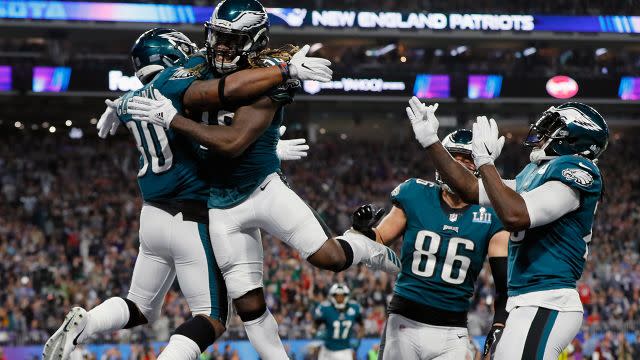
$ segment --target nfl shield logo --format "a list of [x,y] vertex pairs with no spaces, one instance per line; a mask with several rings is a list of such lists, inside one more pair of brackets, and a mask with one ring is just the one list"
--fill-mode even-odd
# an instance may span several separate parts
[[449,215],[449,221],[451,222],[453,222],[457,221],[458,215],[457,213],[453,213]]

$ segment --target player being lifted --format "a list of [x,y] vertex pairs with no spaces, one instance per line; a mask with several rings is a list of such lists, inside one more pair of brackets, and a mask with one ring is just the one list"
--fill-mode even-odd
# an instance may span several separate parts
[[514,180],[502,180],[493,163],[503,149],[504,137],[499,137],[496,122],[479,116],[473,128],[473,158],[481,177],[481,181],[452,159],[437,137],[438,122],[434,114],[436,108],[423,106],[416,98],[415,111],[409,116],[417,139],[427,151],[444,180],[467,202],[492,206],[511,235],[509,243],[508,318],[502,337],[497,346],[494,358],[500,360],[525,359],[555,360],[579,331],[583,316],[583,309],[576,288],[576,282],[581,276],[588,253],[596,207],[602,193],[602,178],[595,161],[607,148],[609,131],[606,122],[596,110],[582,103],[567,103],[549,109],[531,126],[525,145],[532,147],[530,162]]
[[[292,101],[294,89],[287,84],[266,93],[256,101],[239,107],[226,105],[217,108],[219,126],[207,126],[191,120],[178,113],[172,103],[159,94],[154,94],[156,99],[137,97],[127,104],[127,111],[136,119],[154,123],[187,135],[212,150],[208,167],[215,170],[211,175],[209,203],[210,234],[216,259],[224,276],[229,294],[244,324],[247,335],[263,359],[287,359],[286,353],[279,338],[276,321],[266,307],[263,291],[263,250],[261,242],[260,229],[264,230],[298,250],[303,257],[317,267],[338,272],[362,262],[374,268],[397,273],[399,261],[389,249],[354,231],[333,239],[312,211],[287,185],[281,175],[275,147],[279,127],[283,120],[284,105]],[[206,27],[207,58],[196,64],[186,64],[185,71],[207,68],[209,77],[219,78],[256,64],[279,64],[290,57],[289,51],[268,51],[269,27],[267,13],[257,0],[225,0],[218,5]],[[184,101],[184,107],[191,109],[192,105]],[[201,109],[212,113],[212,108]]]
[[[183,135],[146,122],[133,121],[128,113],[117,117],[114,109],[109,107],[98,123],[99,137],[106,137],[109,132],[114,133],[121,121],[125,124],[134,137],[141,156],[138,180],[144,203],[140,218],[140,248],[127,298],[113,297],[88,312],[81,308],[74,308],[68,315],[63,325],[46,343],[43,354],[45,359],[66,359],[77,343],[81,343],[94,334],[108,332],[154,322],[158,316],[165,296],[176,276],[194,317],[178,327],[160,359],[194,359],[224,332],[227,313],[226,289],[213,255],[207,229],[208,219],[206,203],[208,191],[204,167],[198,154],[199,145]],[[173,96],[177,105],[181,101],[184,79],[179,66],[199,50],[185,35],[174,30],[158,28],[146,32],[138,38],[130,53],[136,74],[145,85],[141,90],[124,95],[125,101],[135,95],[158,88]],[[226,80],[224,91],[229,99],[242,99],[256,96],[286,80],[280,68],[275,67],[239,72]],[[279,154],[286,158],[298,157],[306,145],[294,140],[294,144],[286,141],[278,143]],[[218,79],[199,83],[199,89],[208,91],[211,103],[217,101]],[[121,99],[108,103],[112,106],[121,103]]]
[[[389,315],[382,341],[380,358],[391,359],[427,359],[450,360],[464,359],[468,351],[467,315],[477,278],[488,255],[496,290],[494,322],[485,345],[485,355],[504,326],[507,315],[505,308],[507,300],[507,251],[508,235],[492,208],[465,203],[436,172],[437,184],[419,179],[410,179],[397,187],[391,194],[392,209],[376,228],[371,228],[383,214],[383,209],[374,214],[372,205],[363,205],[353,214],[353,228],[380,242],[387,245],[402,235],[403,240],[401,254],[402,269],[395,284],[394,293],[388,309]],[[472,147],[472,131],[461,129],[449,134],[443,142],[443,146],[454,159],[471,173],[478,174],[471,157]]]
[[[318,332],[320,327],[324,325],[323,340],[324,342],[318,355],[318,360],[354,360],[356,355],[357,348],[354,343],[359,344],[360,340],[364,334],[363,320],[360,305],[354,301],[350,299],[350,289],[344,284],[335,284],[331,286],[328,295],[328,301],[323,302],[318,305],[315,311],[314,316],[316,327],[316,332]],[[355,332],[354,329],[356,324],[359,324],[357,338],[354,339]]]

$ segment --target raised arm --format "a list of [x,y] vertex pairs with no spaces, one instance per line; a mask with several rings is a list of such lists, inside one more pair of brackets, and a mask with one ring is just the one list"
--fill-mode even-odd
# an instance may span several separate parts
[[185,108],[199,110],[207,110],[213,107],[223,107],[227,105],[233,105],[252,100],[288,79],[288,68],[285,63],[285,66],[275,66],[264,68],[258,68],[240,71],[219,79],[204,80],[200,80],[193,82],[184,94],[183,101]]
[[378,226],[374,227],[385,213],[384,209],[380,209],[375,212],[372,204],[361,205],[353,214],[352,219],[352,225],[353,229],[360,232],[376,242],[386,245],[393,243],[405,230],[407,220],[404,211],[399,207],[394,205],[388,215],[384,217]]
[[275,66],[245,70],[237,72],[219,79],[196,81],[190,85],[183,97],[183,103],[186,108],[197,110],[208,110],[212,107],[232,105],[251,104],[255,98],[283,82],[290,80],[312,80],[322,82],[330,81],[332,76],[331,61],[321,58],[307,56],[310,45],[306,45],[295,54],[288,63],[282,62]]
[[447,150],[443,147],[438,138],[437,134],[439,123],[435,116],[435,112],[438,108],[438,104],[427,106],[421,102],[416,96],[409,101],[409,105],[406,109],[409,118],[416,138],[421,145],[425,148],[428,156],[433,162],[443,179],[466,203],[478,204],[478,187],[477,178],[465,167],[453,159]]

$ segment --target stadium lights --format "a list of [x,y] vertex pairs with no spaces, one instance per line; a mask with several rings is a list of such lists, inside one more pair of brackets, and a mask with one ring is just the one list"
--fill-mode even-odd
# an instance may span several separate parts
[[98,121],[97,118],[92,118],[91,117],[90,122],[92,125],[96,125]]
[[321,43],[315,43],[310,46],[310,48],[309,53],[313,53],[321,49],[324,45]]
[[51,133],[55,133],[56,131],[56,130],[55,126],[51,126],[50,128],[49,126],[49,132]]
[[603,55],[607,53],[609,51],[605,48],[599,48],[595,50],[595,56],[598,57]]
[[72,126],[72,124],[73,124],[71,120],[66,120],[65,125],[68,127]]
[[441,49],[437,49],[434,51],[434,55],[438,57],[442,56],[444,55],[444,51]]
[[523,52],[522,52],[525,57],[535,54],[537,51],[538,50],[534,47],[530,47],[525,49],[524,48]]
[[408,60],[407,59],[405,56],[402,56],[400,59],[401,62],[404,63]]
[[386,54],[396,49],[396,45],[394,44],[390,44],[378,49],[368,50],[365,51],[365,55],[371,57],[378,57]]
[[32,130],[36,130],[38,129],[38,125],[36,124],[32,124],[31,127]]
[[20,128],[22,127],[22,123],[20,121],[16,121],[14,124],[14,125],[16,128]]
[[49,122],[43,122],[42,125],[42,127],[46,129],[47,128],[50,126]]

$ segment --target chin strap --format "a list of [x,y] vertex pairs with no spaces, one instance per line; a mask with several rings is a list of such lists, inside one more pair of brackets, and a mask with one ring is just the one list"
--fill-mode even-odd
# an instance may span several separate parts
[[532,162],[538,164],[542,161],[551,160],[558,157],[559,156],[550,156],[546,155],[546,153],[544,149],[533,149],[530,154],[530,162]]

